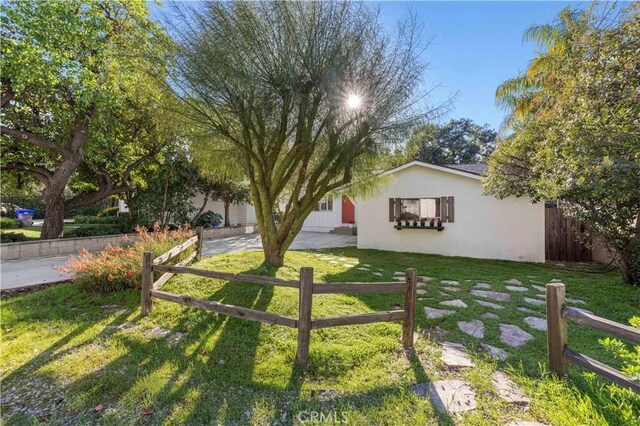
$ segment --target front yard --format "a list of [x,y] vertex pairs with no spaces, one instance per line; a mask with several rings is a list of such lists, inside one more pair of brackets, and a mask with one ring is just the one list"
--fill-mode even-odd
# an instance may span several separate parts
[[[314,266],[316,281],[389,281],[410,266],[417,268],[423,279],[417,307],[416,354],[405,354],[400,343],[400,322],[312,330],[309,366],[305,372],[295,368],[296,330],[235,319],[156,300],[153,313],[144,319],[139,317],[139,294],[131,290],[104,297],[82,293],[71,283],[1,300],[2,335],[0,372],[2,376],[2,421],[6,424],[25,424],[37,419],[44,423],[161,424],[296,424],[311,419],[314,411],[328,424],[346,419],[350,424],[447,424],[492,425],[528,420],[557,425],[638,425],[640,398],[572,367],[570,382],[559,382],[548,375],[546,368],[546,333],[531,327],[529,318],[544,318],[544,305],[529,302],[540,292],[534,288],[557,278],[566,284],[567,297],[584,301],[580,307],[623,324],[639,311],[640,291],[619,283],[618,273],[596,274],[559,267],[344,248],[314,252],[291,252],[276,276],[296,280],[300,266]],[[298,290],[233,283],[180,275],[165,285],[163,290],[297,317]],[[456,378],[467,382],[475,393],[477,408],[454,417],[438,413],[428,398],[412,390],[416,384]],[[389,309],[401,304],[401,295],[314,295],[313,317],[319,317]],[[197,267],[225,271],[273,274],[260,268],[261,253],[244,253],[219,256],[203,260]],[[620,366],[597,342],[600,333],[569,324],[569,343],[577,350],[613,366]],[[531,400],[528,404],[513,404],[498,398],[490,376],[497,369],[506,372]],[[463,343],[474,365],[458,369],[446,367],[441,359],[443,341]],[[518,349],[502,343],[499,324],[516,325],[534,337]],[[480,298],[469,293],[482,287],[511,295],[497,310],[477,302]],[[473,337],[459,329],[458,321],[481,321],[484,337]],[[505,362],[490,358],[480,347],[481,342],[509,352]],[[443,318],[426,319],[424,307],[454,311]],[[519,280],[526,291],[509,291],[506,280]],[[439,303],[454,300],[453,306]]]

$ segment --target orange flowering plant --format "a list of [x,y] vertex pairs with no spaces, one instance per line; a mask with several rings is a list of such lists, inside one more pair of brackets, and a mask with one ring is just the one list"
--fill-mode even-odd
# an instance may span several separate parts
[[[103,251],[93,254],[85,250],[81,251],[77,257],[72,257],[62,269],[63,272],[70,272],[74,274],[74,280],[82,289],[103,294],[130,288],[139,289],[141,282],[141,265],[144,252],[153,252],[156,257],[194,236],[188,226],[171,231],[156,224],[151,232],[142,227],[135,228],[139,238],[132,240],[125,236],[121,244],[109,244]],[[193,252],[195,248],[191,247],[172,260],[176,262],[188,256]]]

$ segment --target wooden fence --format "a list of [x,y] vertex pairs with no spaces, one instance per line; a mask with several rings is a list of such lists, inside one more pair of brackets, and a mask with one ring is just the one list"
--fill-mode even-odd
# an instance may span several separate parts
[[568,347],[567,321],[569,320],[587,327],[605,332],[614,336],[631,342],[640,345],[640,331],[634,328],[605,319],[576,308],[565,306],[565,288],[563,283],[551,283],[546,286],[548,342],[549,369],[560,377],[567,377],[567,360],[604,377],[620,385],[640,394],[640,382],[632,380],[621,372],[600,362],[575,351]]
[[578,240],[578,238],[584,226],[582,222],[567,218],[563,214],[561,209],[557,208],[545,208],[545,256],[547,260],[562,261],[592,261],[592,253],[590,249]]
[[[409,349],[413,348],[413,336],[417,287],[417,270],[412,268],[406,270],[405,282],[382,282],[368,283],[350,282],[314,283],[314,268],[301,267],[299,280],[286,280],[277,278],[242,274],[236,274],[191,268],[184,266],[192,260],[200,258],[202,240],[197,236],[154,259],[152,253],[144,252],[142,271],[141,312],[144,317],[152,312],[154,298],[202,309],[237,318],[294,328],[298,330],[296,361],[299,365],[306,365],[309,354],[310,331],[314,329],[347,325],[362,324],[390,321],[403,321],[402,340],[404,348]],[[297,318],[212,301],[193,298],[189,296],[160,291],[160,287],[176,274],[189,274],[234,282],[287,287],[299,289],[299,309]],[[373,293],[402,293],[404,297],[404,309],[342,316],[318,318],[312,319],[311,314],[314,294],[336,294]],[[191,257],[175,265],[163,265],[168,261],[194,244],[198,244],[198,249]],[[154,272],[165,272],[162,276],[154,282]]]

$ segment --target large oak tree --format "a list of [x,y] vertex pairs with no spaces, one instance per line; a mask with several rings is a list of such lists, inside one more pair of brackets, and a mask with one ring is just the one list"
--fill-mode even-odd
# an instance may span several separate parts
[[[419,58],[423,48],[414,22],[399,24],[395,38],[388,36],[375,11],[365,4],[348,2],[265,2],[211,2],[185,10],[184,5],[175,10],[180,19],[174,28],[179,48],[174,87],[191,110],[196,127],[201,133],[195,144],[198,159],[208,168],[234,168],[249,182],[266,261],[276,266],[282,265],[285,252],[320,199],[329,192],[369,175],[375,170],[378,153],[384,145],[396,142],[426,111],[421,81],[425,66]],[[287,199],[281,222],[277,226],[272,211],[282,197]]]
[[170,124],[160,106],[172,98],[159,82],[169,56],[166,48],[172,44],[161,27],[149,18],[149,11],[145,0],[109,1],[17,1],[3,2],[0,17],[2,41],[1,47],[2,87],[2,171],[27,173],[39,179],[44,189],[42,194],[46,205],[46,215],[41,238],[57,238],[62,234],[65,209],[82,207],[127,190],[136,168],[153,159],[161,146],[175,139]]

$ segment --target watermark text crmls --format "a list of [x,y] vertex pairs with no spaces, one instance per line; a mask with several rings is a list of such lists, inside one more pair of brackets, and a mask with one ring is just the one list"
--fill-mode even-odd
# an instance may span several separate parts
[[301,423],[318,423],[322,422],[335,423],[342,423],[346,424],[348,421],[346,412],[326,411],[308,411],[300,411],[297,415],[297,420]]

